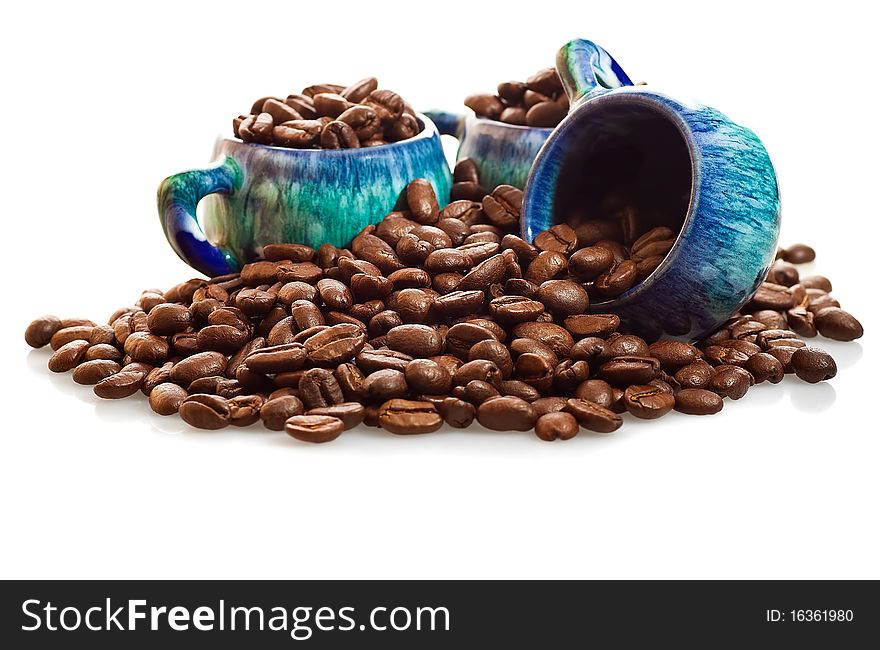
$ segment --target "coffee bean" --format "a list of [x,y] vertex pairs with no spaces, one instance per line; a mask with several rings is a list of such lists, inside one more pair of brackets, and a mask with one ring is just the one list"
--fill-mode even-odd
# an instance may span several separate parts
[[787,262],[795,264],[801,264],[811,262],[814,260],[816,255],[814,249],[804,244],[796,244],[786,248],[783,254],[783,259]]
[[567,330],[553,323],[526,322],[514,325],[513,332],[514,336],[518,337],[535,339],[543,342],[551,348],[556,355],[564,357],[568,355],[574,343],[572,336]]
[[749,372],[740,367],[728,365],[717,367],[715,373],[706,388],[724,397],[728,397],[734,400],[739,399],[745,395],[749,387],[753,384],[754,379]]
[[345,428],[343,421],[336,417],[318,414],[294,415],[287,419],[283,428],[287,434],[296,439],[304,442],[319,443],[329,442],[338,438]]
[[809,383],[815,383],[833,378],[837,372],[837,367],[833,358],[826,351],[812,347],[804,347],[796,350],[791,357],[791,365],[796,375],[801,379]]
[[345,401],[342,389],[333,372],[322,368],[312,368],[303,374],[299,382],[299,388],[302,400],[308,409],[328,406],[341,403]]
[[450,391],[452,383],[452,375],[446,368],[435,362],[425,359],[416,359],[407,364],[405,372],[406,382],[414,392],[425,394],[445,394]]
[[309,337],[304,343],[305,352],[309,360],[316,365],[336,365],[354,358],[363,348],[366,341],[366,335],[363,328],[349,323],[343,323],[328,328]]
[[546,441],[563,440],[571,439],[578,433],[579,425],[574,416],[566,412],[558,411],[544,414],[538,418],[535,424],[535,432],[538,438]]
[[517,397],[504,396],[491,399],[480,404],[477,410],[477,420],[483,426],[489,429],[501,431],[510,430],[527,431],[533,428],[537,416],[530,404]]
[[214,395],[197,394],[186,397],[179,406],[179,415],[186,423],[196,428],[211,430],[216,430],[226,427],[229,423],[230,414],[228,402],[225,398]]
[[582,286],[575,282],[568,280],[547,280],[539,286],[536,298],[544,304],[547,309],[561,316],[567,316],[584,313],[589,305],[589,296]]
[[828,307],[815,314],[814,320],[819,333],[826,338],[842,341],[852,341],[863,336],[864,331],[860,322],[849,313],[838,307]]
[[93,385],[106,378],[120,371],[120,365],[116,361],[99,359],[97,360],[85,361],[81,363],[74,369],[73,378],[76,383],[86,385]]
[[543,101],[537,103],[527,110],[526,117],[526,123],[528,126],[542,128],[550,128],[554,127],[564,118],[567,113],[567,109],[553,101]]
[[386,344],[393,350],[415,357],[428,357],[440,354],[443,348],[443,339],[437,331],[428,326],[415,324],[408,324],[395,327],[387,332]]
[[156,385],[149,393],[149,403],[152,410],[160,415],[171,415],[178,412],[181,405],[188,396],[187,390],[176,384],[167,382]]
[[631,385],[624,392],[624,403],[628,412],[642,419],[657,419],[672,410],[676,403],[676,399],[672,393],[653,385]]
[[256,115],[250,115],[244,118],[237,128],[237,135],[245,142],[250,142],[262,144],[270,144],[273,140],[274,121],[270,113],[262,112]]
[[127,397],[139,391],[147,372],[139,370],[127,370],[128,366],[122,368],[120,372],[111,375],[101,380],[94,385],[93,392],[99,397],[106,399],[119,399]]
[[28,345],[35,348],[39,348],[49,344],[52,337],[61,327],[61,320],[55,316],[50,315],[46,315],[32,321],[28,326],[25,332],[25,339]]
[[361,386],[361,395],[364,399],[376,403],[381,403],[394,398],[405,397],[409,392],[409,386],[403,372],[393,369],[381,369],[367,375]]
[[363,405],[357,402],[343,402],[343,403],[312,409],[305,413],[309,416],[322,416],[338,418],[343,424],[344,429],[347,430],[354,428],[363,422],[365,413],[365,409]]
[[429,181],[425,179],[416,179],[409,183],[406,190],[406,200],[414,221],[423,224],[432,224],[437,222],[439,217],[439,207],[433,187]]
[[635,262],[631,260],[624,260],[614,264],[610,269],[597,277],[594,285],[597,293],[602,297],[607,298],[613,298],[630,289],[635,283],[637,279],[637,270]]
[[664,371],[673,373],[698,359],[701,355],[700,351],[692,345],[680,341],[668,340],[663,340],[651,344],[648,348],[648,352],[650,356],[655,358],[660,362],[660,366]]
[[468,428],[476,417],[476,407],[472,404],[466,401],[453,397],[445,397],[439,406],[438,410],[444,421],[450,426],[457,428]]
[[286,422],[289,418],[303,414],[305,410],[302,400],[298,397],[293,395],[286,395],[271,399],[262,404],[259,414],[261,420],[264,426],[270,430],[279,431],[284,430]]
[[94,328],[92,325],[71,325],[59,329],[51,336],[49,344],[53,351],[56,351],[68,343],[77,340],[82,340],[89,341]]
[[255,372],[266,374],[271,374],[294,371],[304,366],[308,355],[303,345],[299,343],[290,343],[281,345],[261,348],[248,355],[245,360],[249,369]]
[[723,400],[721,396],[712,391],[700,388],[686,388],[676,392],[674,396],[675,410],[686,414],[695,415],[709,415],[717,413],[723,408]]
[[674,378],[682,388],[705,388],[709,383],[714,374],[714,370],[712,366],[704,360],[700,359],[678,369],[675,373]]
[[82,359],[90,345],[87,340],[75,339],[59,347],[52,355],[48,361],[48,368],[53,372],[59,373],[66,372],[75,368]]
[[227,361],[226,357],[218,352],[200,352],[184,359],[175,364],[170,371],[170,377],[172,381],[183,386],[188,386],[198,378],[223,374],[226,368]]
[[619,429],[623,422],[619,414],[615,413],[609,409],[584,399],[573,398],[566,400],[565,411],[574,416],[581,426],[591,431],[602,433],[610,433]]
[[380,406],[378,416],[379,426],[392,433],[400,435],[430,433],[439,429],[443,423],[443,419],[431,402],[401,399],[391,399]]

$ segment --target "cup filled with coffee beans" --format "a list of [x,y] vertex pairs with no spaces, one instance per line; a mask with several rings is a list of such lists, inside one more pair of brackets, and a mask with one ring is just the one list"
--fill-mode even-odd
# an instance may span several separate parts
[[[233,137],[217,140],[212,166],[171,175],[160,184],[157,204],[164,233],[175,252],[194,268],[210,276],[238,271],[242,265],[261,257],[263,247],[269,243],[292,242],[318,247],[324,243],[346,246],[359,231],[393,209],[410,179],[417,177],[427,178],[442,206],[448,201],[451,178],[437,129],[428,117],[417,113],[398,93],[380,88],[376,78],[368,78],[351,85],[317,84],[284,98],[264,97],[255,101],[248,114],[233,119]],[[204,231],[196,216],[196,205],[202,200]]]
[[[456,136],[460,141],[457,159],[470,159],[479,166],[482,183],[489,188],[504,184],[524,188],[531,167],[540,148],[569,111],[569,99],[556,69],[551,67],[540,70],[523,81],[506,81],[498,84],[496,93],[474,93],[465,98],[464,105],[473,112],[467,115],[446,111],[427,111],[442,134]],[[614,72],[605,79],[613,87],[633,84],[608,53],[602,50]],[[473,199],[478,189],[459,185],[457,194],[453,199]]]
[[570,259],[579,278],[589,286],[592,311],[616,313],[627,330],[651,339],[667,336],[695,341],[720,326],[754,296],[768,272],[776,247],[780,220],[777,180],[767,151],[752,131],[735,123],[715,109],[678,101],[647,86],[630,86],[612,58],[596,44],[580,39],[567,43],[557,54],[557,71],[572,107],[543,145],[529,174],[522,205],[522,234],[528,242],[549,231],[563,243],[581,249]]

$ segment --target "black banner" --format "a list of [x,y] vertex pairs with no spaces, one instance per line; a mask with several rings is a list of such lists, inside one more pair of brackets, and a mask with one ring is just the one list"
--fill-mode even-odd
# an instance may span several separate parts
[[880,629],[880,597],[873,581],[250,581],[3,581],[0,636],[6,648],[220,648],[372,648],[466,648],[485,641],[495,647],[580,647],[599,642],[627,648],[637,643],[710,648],[740,642],[847,648],[878,640]]

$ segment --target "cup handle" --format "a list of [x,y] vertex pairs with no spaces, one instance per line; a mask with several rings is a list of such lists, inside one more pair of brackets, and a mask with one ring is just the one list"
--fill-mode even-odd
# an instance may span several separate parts
[[556,59],[556,68],[569,99],[572,104],[591,94],[634,84],[613,57],[605,49],[590,41],[579,38],[569,42],[558,51]]
[[465,117],[463,114],[444,110],[428,110],[423,112],[436,126],[441,135],[448,135],[460,139],[463,133]]
[[209,276],[214,276],[237,272],[241,266],[230,251],[214,245],[208,241],[196,218],[196,206],[201,199],[212,193],[231,194],[241,185],[241,172],[239,166],[232,158],[228,157],[207,168],[186,171],[167,177],[159,186],[157,200],[160,219],[167,240],[180,258],[195,269]]

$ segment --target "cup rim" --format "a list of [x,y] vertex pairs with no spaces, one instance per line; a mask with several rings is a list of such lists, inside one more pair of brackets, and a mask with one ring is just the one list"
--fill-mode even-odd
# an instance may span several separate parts
[[[466,118],[469,121],[475,122],[489,126],[499,128],[526,131],[532,131],[545,132],[548,136],[558,127],[535,127],[524,125],[520,125],[510,124],[489,118],[482,117],[469,109]],[[567,118],[570,113],[566,113]]]
[[[681,116],[665,102],[678,102],[665,94],[639,86],[626,86],[613,89],[575,105],[569,113],[556,128],[551,138],[561,137],[564,132],[585,117],[576,115],[581,112],[585,114],[615,104],[638,104],[656,112],[669,121],[677,130],[687,148],[691,166],[690,195],[687,209],[673,245],[658,266],[643,280],[617,297],[599,302],[590,302],[590,311],[623,305],[635,299],[643,292],[648,290],[679,256],[682,248],[682,240],[692,223],[698,201],[698,193],[701,180],[700,163],[700,153],[692,134]],[[532,176],[540,160],[547,151],[545,143],[530,172],[527,186],[531,185]]]
[[219,136],[217,142],[226,142],[233,145],[264,148],[269,150],[306,155],[356,155],[360,152],[371,152],[384,151],[397,147],[406,146],[424,139],[429,139],[435,136],[439,137],[439,132],[432,120],[422,113],[416,112],[415,117],[423,125],[421,131],[413,137],[400,141],[372,147],[364,147],[340,149],[325,149],[321,148],[311,149],[301,149],[297,148],[246,142],[237,137]]

